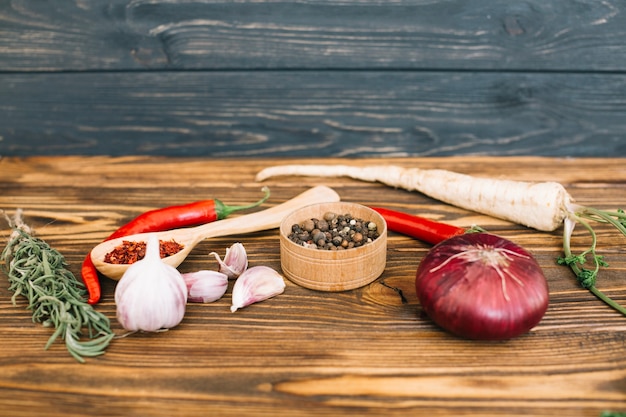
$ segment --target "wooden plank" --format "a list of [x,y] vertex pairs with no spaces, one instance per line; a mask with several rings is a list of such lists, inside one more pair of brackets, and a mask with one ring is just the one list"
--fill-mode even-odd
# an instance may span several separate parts
[[103,154],[115,155],[138,154],[226,157],[337,156],[355,157],[376,156],[425,156],[465,154],[575,156],[626,156],[626,76],[622,74],[570,74],[372,71],[355,72],[337,71],[219,72],[125,73],[0,74],[0,155]]
[[[540,324],[527,335],[505,342],[476,342],[455,338],[433,325],[421,312],[413,287],[415,269],[430,246],[394,233],[390,233],[388,265],[382,277],[366,287],[343,293],[319,293],[288,282],[285,294],[234,313],[229,311],[231,286],[223,299],[208,305],[189,305],[183,323],[166,333],[132,335],[114,340],[105,355],[78,365],[57,342],[47,352],[42,349],[52,330],[33,323],[21,297],[13,307],[6,285],[0,285],[0,399],[2,413],[16,417],[39,415],[71,417],[90,415],[197,416],[325,416],[348,415],[377,416],[569,416],[598,417],[603,410],[626,411],[625,319],[578,286],[568,269],[554,263],[561,252],[561,231],[538,232],[432,201],[419,194],[347,179],[280,177],[267,182],[273,193],[265,208],[279,203],[320,182],[333,187],[345,201],[387,206],[467,227],[475,223],[521,244],[534,254],[543,268],[550,287],[550,307]],[[255,200],[261,191],[253,176],[262,168],[277,162],[273,159],[44,157],[0,159],[0,207],[10,214],[19,206],[40,236],[62,252],[75,274],[85,254],[117,226],[147,209],[217,196],[228,204],[242,204]],[[478,157],[430,158],[318,159],[290,159],[283,162],[300,163],[392,164],[452,169],[469,174],[528,180],[554,180],[562,182],[578,202],[604,208],[623,207],[626,201],[626,166],[623,159],[499,158]],[[251,264],[281,268],[276,230],[242,236],[226,237],[203,242],[180,268],[184,271],[215,268],[215,260],[206,256],[212,249],[222,253],[235,239],[247,247]],[[603,271],[597,285],[621,303],[626,303],[624,238],[599,225],[599,248],[612,266]],[[123,333],[115,321],[114,282],[103,278],[103,301],[96,307],[112,319],[117,332]],[[402,289],[409,302],[404,304],[381,280]],[[0,233],[6,239],[9,230],[1,222]],[[576,244],[583,245],[585,233],[576,235]]]
[[523,2],[472,0],[440,0],[424,2],[401,0],[391,2],[375,0],[321,1],[197,1],[175,2],[164,0],[143,1],[113,0],[94,2],[42,2],[19,0],[0,4],[0,71],[59,71],[153,69],[250,69],[346,68],[447,69],[602,71],[622,71],[626,69],[626,15],[623,2],[616,0],[597,1],[531,0]]

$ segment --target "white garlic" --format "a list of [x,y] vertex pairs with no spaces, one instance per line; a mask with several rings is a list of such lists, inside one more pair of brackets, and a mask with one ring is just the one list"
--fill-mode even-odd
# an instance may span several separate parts
[[237,242],[230,246],[232,247],[226,249],[226,253],[223,261],[216,252],[211,252],[210,255],[214,255],[219,264],[219,272],[226,274],[231,280],[238,277],[248,268],[248,260],[246,251],[242,243]]
[[201,303],[207,303],[219,300],[226,292],[228,285],[228,276],[218,271],[201,270],[199,271],[181,274],[186,284],[188,292],[188,302]]
[[231,312],[235,312],[237,309],[242,308],[254,303],[268,299],[282,293],[285,288],[285,283],[283,277],[272,268],[265,266],[256,266],[246,270],[237,279],[233,287]]
[[155,331],[174,327],[181,322],[185,312],[187,297],[187,289],[184,279],[177,269],[161,261],[158,235],[152,234],[147,239],[146,254],[143,259],[131,264],[118,283],[115,290],[115,300],[117,311],[117,319],[124,328],[130,331]]

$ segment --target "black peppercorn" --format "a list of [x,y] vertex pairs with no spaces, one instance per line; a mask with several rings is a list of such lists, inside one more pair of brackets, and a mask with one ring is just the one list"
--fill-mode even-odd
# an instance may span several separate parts
[[332,212],[328,212],[323,215],[323,219],[319,219],[313,218],[304,220],[302,223],[292,225],[292,233],[287,237],[298,244],[308,247],[316,248],[322,250],[343,250],[358,247],[374,240],[379,236],[377,226],[374,222],[365,221],[361,219],[353,218],[349,213],[341,215]]

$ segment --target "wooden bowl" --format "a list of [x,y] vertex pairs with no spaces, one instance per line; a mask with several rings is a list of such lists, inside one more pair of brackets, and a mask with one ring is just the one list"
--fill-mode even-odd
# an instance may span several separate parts
[[[295,211],[283,219],[280,226],[280,243],[281,265],[284,275],[293,282],[309,289],[334,292],[354,289],[369,284],[380,276],[385,269],[387,252],[387,225],[382,216],[373,210],[365,206],[353,203],[342,202],[309,205]],[[375,222],[379,232],[379,236],[371,242],[358,247],[342,250],[324,250],[305,247],[294,242],[288,238],[294,224],[299,224],[308,219],[315,218],[322,219],[325,213],[330,211],[339,215],[349,214],[354,218]]]

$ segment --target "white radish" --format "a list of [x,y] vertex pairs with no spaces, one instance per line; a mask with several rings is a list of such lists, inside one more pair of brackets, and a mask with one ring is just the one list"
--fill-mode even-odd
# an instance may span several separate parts
[[[564,256],[558,259],[558,263],[569,266],[575,274],[581,285],[589,290],[608,305],[626,316],[626,309],[598,290],[595,285],[598,271],[601,266],[608,266],[596,252],[597,236],[587,219],[611,224],[626,236],[626,214],[623,210],[611,211],[600,210],[575,204],[563,185],[556,182],[527,182],[504,179],[480,178],[445,170],[433,169],[405,168],[391,165],[362,167],[343,165],[278,165],[263,169],[256,175],[256,180],[260,182],[272,177],[292,175],[298,176],[345,177],[371,182],[378,182],[394,187],[412,191],[416,191],[435,199],[462,208],[513,222],[542,231],[553,231],[563,225],[563,246]],[[571,239],[574,227],[578,222],[588,230],[592,238],[590,248],[577,255],[571,253]],[[591,258],[592,270],[585,267],[588,262],[587,256]]]
[[562,225],[569,212],[574,210],[571,197],[563,186],[556,182],[541,182],[537,183],[488,178],[479,178],[446,170],[436,169],[403,168],[396,166],[375,166],[359,167],[343,165],[284,165],[265,168],[257,174],[256,181],[262,181],[270,177],[289,175],[335,177],[343,176],[365,181],[381,183],[410,191],[417,191],[432,198],[459,207],[513,222],[542,231],[553,231]]

